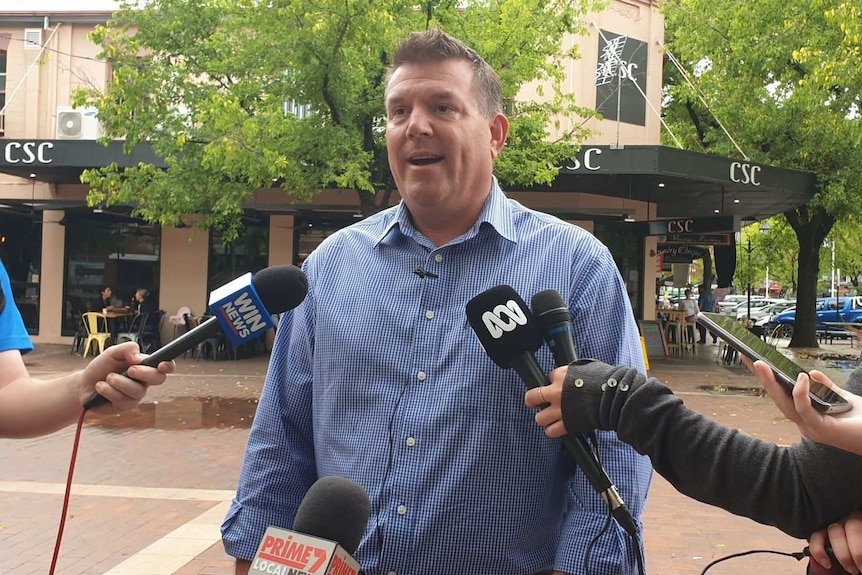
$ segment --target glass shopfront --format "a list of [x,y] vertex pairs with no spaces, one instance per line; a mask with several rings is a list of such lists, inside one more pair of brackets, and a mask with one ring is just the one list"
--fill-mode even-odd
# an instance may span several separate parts
[[222,234],[217,231],[210,232],[210,243],[208,269],[208,293],[247,272],[255,273],[268,266],[269,230],[269,216],[262,215],[255,218],[249,218],[245,221],[237,239],[229,243],[224,243]]
[[65,275],[62,335],[74,335],[81,313],[101,307],[97,303],[104,286],[111,286],[114,306],[131,305],[135,291],[142,287],[150,292],[150,296],[158,308],[160,277],[160,228],[124,215],[104,213],[66,213],[63,223],[66,227]]
[[625,284],[627,292],[635,318],[643,320],[643,311],[640,304],[643,300],[643,271],[641,263],[644,246],[643,238],[635,234],[630,223],[607,220],[596,220],[594,226],[594,235],[609,248]]
[[32,335],[38,335],[39,327],[40,279],[42,235],[41,213],[35,212],[31,214],[0,213],[0,256],[10,278],[15,304],[20,311],[28,332]]

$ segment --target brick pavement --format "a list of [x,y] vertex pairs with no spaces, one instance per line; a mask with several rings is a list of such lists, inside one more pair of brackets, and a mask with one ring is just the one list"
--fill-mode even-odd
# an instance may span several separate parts
[[[146,403],[130,415],[87,420],[78,459],[72,500],[57,572],[66,575],[232,575],[232,560],[221,550],[217,529],[235,485],[253,411],[266,367],[265,358],[232,362],[202,362],[183,358],[166,385],[151,390]],[[45,437],[25,440],[0,440],[0,572],[4,575],[47,574],[59,515],[73,434],[70,428]],[[772,529],[679,495],[660,476],[655,476],[644,517],[648,573],[659,575],[697,574],[710,561],[727,554],[757,548],[794,552],[805,545]],[[767,397],[707,392],[701,386],[756,387],[756,381],[742,370],[721,368],[712,361],[713,346],[700,347],[698,359],[653,361],[651,373],[682,395],[688,405],[721,422],[770,441],[787,444],[799,439],[796,427],[782,418]],[[709,574],[747,573],[804,574],[804,566],[790,558],[752,555],[714,567]],[[42,346],[25,359],[32,374],[45,375],[85,366],[85,359],[69,355],[66,346]],[[826,370],[835,379],[842,382],[847,372]]]

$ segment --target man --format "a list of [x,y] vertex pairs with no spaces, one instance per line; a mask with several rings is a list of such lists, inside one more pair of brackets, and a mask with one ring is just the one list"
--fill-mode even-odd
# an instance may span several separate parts
[[90,305],[90,311],[97,312],[112,311],[114,308],[114,301],[112,297],[113,292],[111,286],[104,286],[101,290],[99,296],[93,299]]
[[694,342],[694,329],[697,313],[701,310],[699,310],[697,302],[691,298],[691,289],[687,288],[684,292],[684,299],[679,302],[678,308],[680,311],[684,311],[685,315],[687,338],[683,337],[683,342],[685,343]]
[[[711,287],[705,284],[699,285],[699,296],[697,301],[697,305],[700,311],[708,312],[711,313],[715,311],[715,299]],[[698,344],[706,344],[706,334],[707,330],[705,326],[697,323],[697,327],[699,334]],[[717,336],[713,333],[712,336],[713,343],[717,343]]]
[[[862,494],[858,488],[858,478],[862,471],[862,398],[862,369],[854,370],[846,386],[855,393],[838,388],[820,371],[800,375],[791,397],[777,381],[770,367],[761,361],[744,360],[785,416],[795,422],[806,439],[789,447],[779,446],[725,427],[690,409],[667,386],[632,369],[584,359],[552,371],[550,385],[525,392],[526,406],[543,408],[534,418],[550,437],[601,430],[614,431],[640,453],[649,456],[656,470],[684,495],[776,527],[800,539],[811,535],[812,558],[827,566],[830,562],[824,548],[828,536],[839,562],[851,573],[858,573],[862,563],[862,513]],[[816,410],[808,397],[810,377],[831,388],[853,405],[850,411],[833,416]]]
[[[570,300],[580,352],[644,369],[637,330],[621,278],[607,248],[583,230],[505,198],[491,171],[508,133],[498,76],[477,53],[438,29],[412,34],[396,48],[385,91],[387,157],[403,203],[329,236],[303,263],[310,285],[307,300],[280,321],[264,390],[253,425],[236,497],[221,530],[227,552],[237,558],[237,573],[245,573],[268,524],[289,527],[304,494],[317,477],[340,475],[360,483],[371,496],[371,519],[355,555],[367,574],[437,575],[454,573],[524,575],[583,572],[586,549],[609,517],[607,507],[557,442],[547,441],[523,403],[524,384],[512,370],[503,371],[488,358],[466,321],[465,306],[470,299],[495,285],[508,284],[525,297],[553,287]],[[610,434],[600,434],[600,449],[604,463],[638,522],[651,478],[650,464]],[[614,524],[591,548],[589,568],[593,575],[627,574],[637,572],[630,538]],[[554,366],[546,349],[540,359],[547,372]]]
[[[37,436],[50,433],[75,422],[81,414],[84,401],[96,390],[110,402],[93,410],[105,414],[116,413],[134,408],[145,394],[147,387],[163,383],[174,367],[173,362],[161,362],[157,368],[138,365],[146,357],[138,353],[137,344],[131,343],[114,346],[98,356],[82,370],[53,379],[41,379],[31,378],[22,359],[22,354],[31,351],[33,347],[18,311],[13,302],[10,281],[4,266],[0,263],[0,379],[0,437],[8,438]],[[118,375],[127,370],[129,377]]]

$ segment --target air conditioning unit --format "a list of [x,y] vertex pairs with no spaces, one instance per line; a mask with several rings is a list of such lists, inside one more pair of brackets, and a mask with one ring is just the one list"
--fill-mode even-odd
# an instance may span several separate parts
[[94,140],[103,136],[103,130],[98,118],[98,110],[95,108],[75,108],[64,106],[57,107],[56,122],[56,139],[79,140]]

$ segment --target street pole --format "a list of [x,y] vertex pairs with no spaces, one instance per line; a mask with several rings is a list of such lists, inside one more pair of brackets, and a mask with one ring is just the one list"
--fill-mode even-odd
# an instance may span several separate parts
[[747,275],[747,321],[748,327],[750,327],[751,295],[751,265],[750,260],[752,248],[750,237],[747,243],[747,268],[748,266]]

